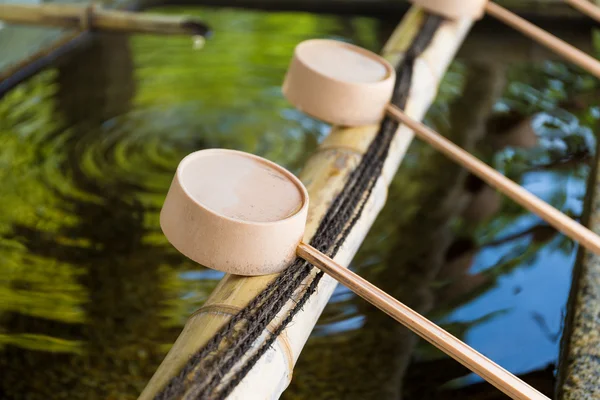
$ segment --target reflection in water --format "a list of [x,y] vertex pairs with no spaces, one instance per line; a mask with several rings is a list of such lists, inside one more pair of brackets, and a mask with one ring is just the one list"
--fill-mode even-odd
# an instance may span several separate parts
[[[291,108],[281,96],[279,86],[296,42],[312,37],[342,38],[374,50],[380,46],[378,22],[366,18],[342,19],[303,14],[174,9],[174,13],[197,14],[215,26],[215,35],[201,51],[194,51],[188,38],[107,36],[60,68],[49,70],[13,90],[0,103],[0,177],[2,181],[0,227],[0,398],[136,398],[175,338],[187,317],[203,303],[221,276],[182,257],[165,240],[158,226],[158,214],[178,161],[189,152],[208,147],[234,148],[262,155],[297,172],[328,128]],[[390,192],[388,204],[355,260],[353,268],[416,309],[429,314],[448,329],[515,372],[526,374],[541,389],[553,372],[545,367],[556,360],[557,339],[575,251],[572,243],[423,144],[415,142]],[[427,122],[570,215],[579,216],[594,138],[590,129],[597,117],[595,82],[556,63],[514,65],[506,69],[456,62],[447,76]],[[489,386],[476,384],[465,369],[447,359],[345,289],[338,287],[300,360],[287,398],[444,398],[488,391]]]

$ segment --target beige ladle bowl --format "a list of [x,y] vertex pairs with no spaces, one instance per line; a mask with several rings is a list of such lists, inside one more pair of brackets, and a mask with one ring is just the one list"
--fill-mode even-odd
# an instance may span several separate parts
[[264,275],[282,271],[296,256],[296,249],[303,236],[308,210],[308,194],[302,183],[290,172],[270,161],[244,152],[221,149],[209,149],[193,153],[183,159],[179,165],[164,204],[160,217],[161,228],[172,245],[189,258],[209,268],[239,275]]
[[286,98],[300,110],[320,120],[344,126],[357,126],[377,123],[383,118],[385,107],[391,99],[394,88],[395,71],[391,64],[378,55],[362,48],[344,42],[321,39],[315,39],[301,42],[296,48],[283,84],[283,92]]

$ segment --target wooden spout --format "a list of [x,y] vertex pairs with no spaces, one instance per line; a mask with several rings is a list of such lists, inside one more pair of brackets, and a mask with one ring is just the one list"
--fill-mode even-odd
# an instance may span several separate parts
[[210,32],[210,28],[204,23],[194,18],[178,16],[164,16],[121,11],[107,10],[93,6],[84,7],[70,4],[44,4],[36,5],[0,4],[0,20],[8,23],[33,25],[84,30],[96,30],[127,33],[149,33],[169,35],[178,35],[207,36]]

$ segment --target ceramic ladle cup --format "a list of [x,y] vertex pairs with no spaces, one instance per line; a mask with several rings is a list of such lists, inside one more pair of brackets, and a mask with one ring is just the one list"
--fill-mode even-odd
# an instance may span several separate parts
[[298,256],[319,268],[392,317],[406,326],[515,398],[524,399],[546,399],[541,394],[450,334],[357,275],[341,266],[309,245],[302,242],[308,210],[308,193],[302,183],[291,173],[274,163],[254,155],[232,150],[213,149],[194,152],[181,161],[166,198],[160,217],[161,227],[168,240],[182,253],[196,262],[216,270],[242,275],[265,275],[282,271]]

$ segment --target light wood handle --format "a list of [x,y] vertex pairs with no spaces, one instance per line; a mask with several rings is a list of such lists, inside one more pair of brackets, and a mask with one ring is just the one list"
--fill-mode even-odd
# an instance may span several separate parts
[[536,214],[558,230],[562,232],[569,237],[577,241],[588,250],[600,255],[600,237],[593,232],[531,193],[484,163],[480,160],[431,129],[419,122],[415,121],[398,108],[392,105],[388,105],[387,112],[391,116],[412,129],[418,137],[476,175],[487,183],[501,192],[528,210]]
[[564,0],[573,7],[577,9],[581,12],[585,14],[599,22],[600,22],[600,8],[595,5],[589,0]]
[[567,60],[581,67],[600,79],[600,62],[596,59],[540,28],[491,1],[486,4],[486,12],[492,16],[510,26],[535,40],[541,44],[549,48]]
[[550,400],[545,396],[535,389],[455,337],[402,303],[353,272],[341,266],[308,244],[302,243],[297,248],[297,255],[306,260],[344,285],[358,295],[384,312],[477,374],[513,399],[524,400]]

